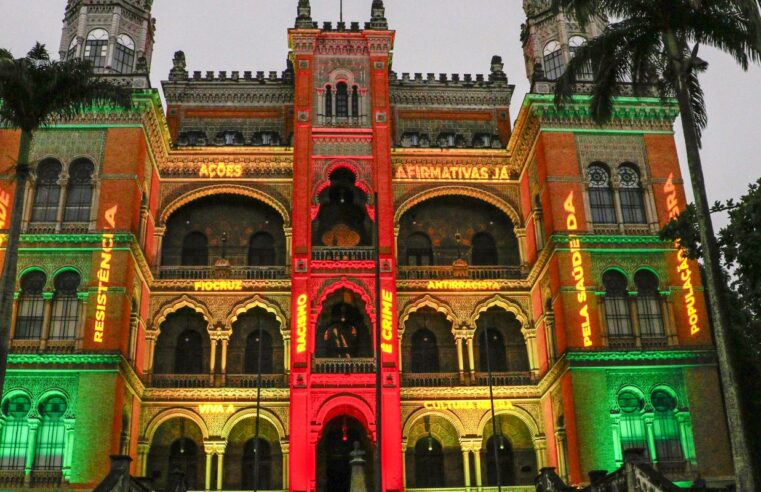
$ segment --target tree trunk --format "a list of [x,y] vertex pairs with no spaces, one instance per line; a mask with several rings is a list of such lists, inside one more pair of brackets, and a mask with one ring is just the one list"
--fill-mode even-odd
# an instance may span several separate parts
[[743,409],[740,403],[733,351],[730,345],[730,329],[725,297],[725,288],[720,261],[720,254],[711,219],[700,155],[698,134],[687,77],[686,62],[679,42],[674,33],[667,33],[665,42],[677,80],[677,96],[679,104],[687,152],[688,165],[696,206],[696,213],[703,250],[707,292],[709,297],[714,340],[717,354],[735,471],[737,490],[741,492],[756,492],[752,461],[744,425]]
[[16,175],[15,192],[3,262],[2,277],[0,284],[0,396],[4,387],[9,349],[9,338],[17,273],[18,251],[26,186],[29,173],[29,158],[33,134],[27,131],[22,131],[20,142],[18,160],[16,166]]

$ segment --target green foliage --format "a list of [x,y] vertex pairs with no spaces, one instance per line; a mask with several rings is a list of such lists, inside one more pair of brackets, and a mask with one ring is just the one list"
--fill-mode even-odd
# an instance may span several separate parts
[[699,229],[697,221],[695,204],[689,204],[683,212],[678,216],[670,221],[660,232],[660,239],[665,241],[678,242],[688,258],[693,259],[699,259],[702,255],[702,247],[700,241]]
[[655,91],[664,99],[674,97],[682,79],[687,86],[699,136],[707,123],[707,117],[704,96],[698,77],[709,65],[698,56],[699,45],[713,46],[731,55],[746,70],[750,62],[761,60],[761,14],[757,0],[554,0],[555,9],[564,9],[585,23],[595,16],[616,19],[602,34],[579,49],[556,84],[556,104],[561,105],[569,101],[582,74],[591,66],[594,75],[591,107],[594,120],[599,124],[607,123],[612,117],[613,97],[620,93],[621,84],[630,84],[636,95],[648,95]]
[[121,108],[131,108],[131,90],[118,86],[95,74],[89,61],[79,60],[51,61],[45,46],[37,43],[25,57],[16,59],[6,50],[0,50],[0,124],[30,132],[47,125],[60,121],[70,120],[93,106],[109,104]]

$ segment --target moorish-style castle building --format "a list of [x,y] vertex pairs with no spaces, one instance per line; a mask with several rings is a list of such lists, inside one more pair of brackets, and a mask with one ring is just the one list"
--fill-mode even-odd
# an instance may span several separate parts
[[[560,108],[553,105],[553,84],[577,49],[606,26],[602,18],[583,28],[544,0],[525,0],[524,59],[532,90],[516,108],[502,59],[495,55],[486,75],[396,74],[390,62],[394,41],[382,0],[373,0],[369,23],[315,23],[308,0],[299,0],[285,72],[190,72],[180,51],[164,86],[166,109],[148,80],[155,29],[150,0],[67,0],[60,56],[90,59],[99,73],[134,88],[134,111],[95,108],[79,119],[39,131],[34,138],[32,177],[26,191],[8,376],[2,397],[0,425],[0,489],[91,490],[110,470],[109,455],[130,455],[132,475],[152,478],[156,490],[167,490],[177,470],[192,490],[349,491],[353,445],[365,454],[367,479],[372,481],[377,439],[374,339],[380,329],[382,462],[385,490],[484,490],[500,481],[510,491],[528,491],[542,468],[550,467],[569,484],[586,483],[590,471],[618,469],[628,449],[641,448],[655,470],[677,483],[729,484],[733,474],[714,349],[697,265],[656,234],[686,203],[674,139],[675,104],[658,98],[636,97],[622,84],[611,124],[599,128],[589,118],[589,84],[580,80],[574,100]],[[0,130],[0,229],[7,229],[19,132]]]

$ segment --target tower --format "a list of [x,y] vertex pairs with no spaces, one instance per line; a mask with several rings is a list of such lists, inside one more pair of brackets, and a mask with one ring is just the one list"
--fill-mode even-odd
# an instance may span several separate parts
[[145,73],[149,71],[153,48],[155,27],[155,20],[151,16],[152,0],[118,0],[107,2],[96,0],[69,0],[66,8],[59,52],[61,59],[83,58],[91,61],[97,72],[108,74],[122,74]]
[[555,12],[552,7],[552,0],[524,0],[524,8],[527,18],[526,22],[522,27],[521,39],[523,46],[527,77],[532,83],[536,80],[556,80],[563,72],[565,67],[572,57],[575,50],[589,40],[600,34],[604,28],[606,23],[604,19],[596,17],[586,26],[582,26],[565,12]]
[[[290,56],[294,67],[293,228],[291,291],[291,332],[295,334],[291,357],[290,427],[303,430],[292,434],[289,445],[290,461],[290,486],[292,490],[329,490],[328,478],[340,472],[340,460],[335,460],[338,450],[358,442],[371,458],[377,451],[375,442],[382,444],[384,490],[400,490],[403,485],[397,327],[395,318],[394,237],[393,197],[391,187],[391,144],[389,66],[395,33],[389,30],[382,1],[373,2],[371,20],[362,31],[358,22],[326,24],[319,30],[311,21],[308,1],[299,2],[296,28],[289,31]],[[379,427],[376,410],[374,343],[376,329],[381,331],[382,415]],[[375,262],[380,260],[380,278],[376,277]],[[375,323],[378,308],[381,312],[381,324]],[[371,468],[369,477],[380,472]]]

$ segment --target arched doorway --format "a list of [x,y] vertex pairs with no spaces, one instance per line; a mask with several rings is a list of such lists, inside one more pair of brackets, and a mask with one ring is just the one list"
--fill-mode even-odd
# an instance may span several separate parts
[[[227,447],[225,452],[223,484],[225,490],[253,490],[256,483],[256,490],[283,490],[283,454],[280,442],[281,437],[273,424],[264,418],[259,418],[258,438],[255,417],[250,417],[237,422],[229,434]],[[255,459],[258,452],[259,458]]]
[[366,454],[362,457],[366,462],[365,468],[366,474],[366,484],[369,490],[373,483],[373,454],[374,447],[369,438],[367,431],[359,421],[352,417],[343,415],[335,418],[328,423],[323,430],[317,449],[317,461],[316,465],[317,475],[317,492],[350,492],[352,469],[350,463],[352,458],[351,454],[356,445]]
[[195,422],[183,417],[177,417],[166,421],[159,426],[153,436],[147,462],[147,476],[153,479],[154,485],[158,490],[164,490],[169,486],[173,473],[180,472],[187,484],[189,489],[202,489],[204,485],[204,469],[203,434]]
[[463,487],[465,483],[460,435],[455,427],[451,422],[439,415],[433,414],[417,418],[410,428],[407,434],[407,448],[405,452],[406,484],[408,488],[420,489],[427,488],[450,488]]
[[[482,473],[485,486],[497,486],[497,469],[499,465],[500,475],[500,485],[505,486],[532,485],[538,471],[532,435],[526,424],[514,415],[498,414],[496,418],[497,433],[495,437],[493,421],[489,418],[483,430],[483,437],[481,453]],[[497,452],[495,452],[495,441]]]
[[208,324],[202,315],[191,309],[185,307],[169,315],[162,324],[160,333],[156,343],[153,371],[155,375],[189,374],[204,374],[209,372],[210,358],[210,342],[207,329]]
[[346,289],[341,289],[327,298],[323,305],[322,311],[318,319],[316,334],[315,354],[316,358],[343,358],[347,359],[372,357],[373,351],[369,318],[366,313],[364,302],[354,293]]

